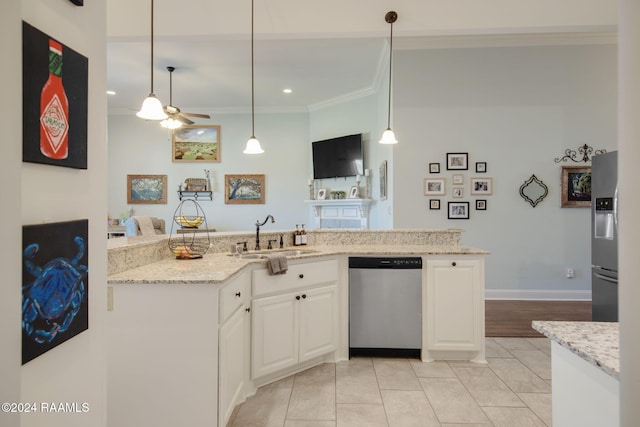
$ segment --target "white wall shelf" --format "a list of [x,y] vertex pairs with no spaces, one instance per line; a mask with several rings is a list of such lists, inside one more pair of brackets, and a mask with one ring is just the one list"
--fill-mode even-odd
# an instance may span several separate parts
[[317,229],[324,228],[364,229],[369,228],[369,207],[373,200],[371,199],[337,199],[335,200],[306,200],[305,203],[309,204],[312,208],[312,226]]

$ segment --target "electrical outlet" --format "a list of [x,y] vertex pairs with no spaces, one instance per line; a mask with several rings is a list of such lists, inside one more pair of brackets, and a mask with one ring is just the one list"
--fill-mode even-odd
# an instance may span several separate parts
[[575,272],[573,268],[568,268],[566,273],[566,277],[571,279],[575,277]]

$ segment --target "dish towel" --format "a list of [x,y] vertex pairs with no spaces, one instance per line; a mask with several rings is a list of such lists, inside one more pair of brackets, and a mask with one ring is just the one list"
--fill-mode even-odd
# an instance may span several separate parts
[[288,269],[287,259],[284,255],[278,254],[267,254],[265,256],[267,260],[267,264],[268,270],[271,275],[281,274],[285,274]]
[[151,217],[147,216],[134,216],[134,218],[138,224],[142,235],[145,236],[151,235],[155,235],[155,231]]

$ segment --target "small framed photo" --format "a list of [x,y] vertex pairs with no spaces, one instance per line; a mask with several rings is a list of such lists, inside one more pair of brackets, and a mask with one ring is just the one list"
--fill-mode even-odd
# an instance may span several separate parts
[[487,171],[487,163],[485,162],[476,162],[475,165],[475,169],[476,173],[486,173]]
[[487,208],[487,201],[484,199],[477,199],[476,201],[476,205],[475,209],[478,210],[486,210]]
[[424,178],[424,195],[446,195],[445,188],[445,178]]
[[447,153],[447,170],[468,170],[468,153]]
[[455,198],[462,198],[463,196],[463,187],[453,187],[452,190],[452,197]]
[[464,175],[462,174],[454,174],[452,178],[452,181],[453,185],[463,185],[464,183]]
[[354,199],[358,198],[359,193],[358,188],[358,186],[351,186],[349,194],[349,199]]
[[317,194],[316,199],[319,200],[324,200],[326,199],[327,189],[325,188],[319,188]]
[[127,204],[167,204],[167,175],[127,175]]
[[448,202],[448,219],[469,219],[469,202]]
[[225,175],[225,204],[265,204],[265,174],[247,174],[245,175]]
[[492,195],[492,178],[475,178],[471,178],[471,189],[470,194],[475,195]]
[[432,199],[430,200],[429,209],[432,210],[440,210],[440,200],[438,199]]
[[429,163],[429,173],[440,173],[440,163]]

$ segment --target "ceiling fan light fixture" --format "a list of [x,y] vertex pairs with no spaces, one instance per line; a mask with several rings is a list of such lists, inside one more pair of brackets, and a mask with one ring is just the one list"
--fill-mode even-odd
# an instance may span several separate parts
[[247,142],[245,149],[243,152],[245,154],[260,154],[264,153],[264,151],[260,143],[255,137],[256,136],[252,136]]
[[166,119],[161,121],[160,124],[163,127],[169,129],[176,129],[181,127],[182,126],[182,122],[173,118],[168,118]]
[[148,97],[144,100],[141,109],[135,114],[140,118],[147,120],[163,120],[168,117],[164,112],[162,104],[156,96],[151,92]]
[[387,129],[383,133],[382,137],[379,142],[381,144],[397,144],[398,142],[393,131],[392,130],[390,125],[391,107],[392,74],[392,65],[393,43],[393,23],[396,22],[398,16],[396,12],[390,11],[385,14],[385,22],[390,23],[389,61],[389,73],[388,96],[388,118]]

